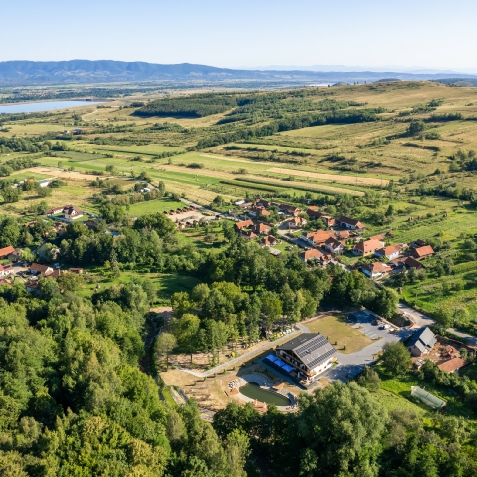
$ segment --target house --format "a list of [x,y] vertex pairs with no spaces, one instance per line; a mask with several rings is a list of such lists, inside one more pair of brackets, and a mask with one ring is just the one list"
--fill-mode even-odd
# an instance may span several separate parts
[[390,260],[392,260],[398,257],[403,247],[399,244],[398,244],[379,249],[374,252],[374,255],[379,258],[383,258],[385,257]]
[[336,236],[341,240],[345,240],[350,238],[351,237],[351,233],[347,230],[343,230],[345,231],[340,231],[336,232]]
[[412,247],[413,246],[416,248],[422,247],[426,245],[426,242],[424,240],[420,239],[419,239],[412,243]]
[[8,276],[13,273],[14,273],[14,269],[12,264],[7,264],[3,265],[0,265],[0,277],[3,277],[1,278]]
[[28,281],[25,285],[26,290],[30,292],[37,293],[39,293],[39,284],[37,279],[36,278],[32,278],[28,280]]
[[264,208],[265,207],[259,206],[253,206],[255,207],[251,207],[248,212],[249,215],[255,217],[260,215],[265,216],[269,216],[270,214],[271,213]]
[[383,241],[385,239],[385,235],[383,234],[378,234],[380,235],[373,236],[368,239],[371,240],[376,240]]
[[317,244],[321,244],[326,242],[330,237],[334,237],[334,232],[330,231],[319,230],[315,232],[310,232],[303,234],[302,235],[302,239],[314,245]]
[[37,263],[32,263],[30,266],[30,273],[35,275],[50,276],[54,273],[54,269],[53,268],[46,265],[42,265]]
[[407,345],[408,350],[412,356],[419,357],[428,353],[433,347],[437,341],[437,339],[433,332],[427,327],[420,329],[413,334],[410,340]]
[[384,242],[377,240],[368,240],[361,242],[354,245],[352,250],[354,254],[362,256],[366,256],[372,254],[376,251],[384,247]]
[[253,206],[252,202],[244,202],[240,204],[239,203],[239,208],[243,209],[247,209]]
[[361,271],[369,278],[373,279],[378,278],[391,271],[393,269],[389,265],[379,262],[375,262],[370,264],[366,264],[361,267]]
[[424,269],[425,268],[423,264],[416,260],[412,257],[404,257],[396,259],[395,259],[391,261],[391,264],[393,268],[397,268],[399,269],[405,266],[407,269],[414,268],[418,270]]
[[276,356],[293,370],[291,374],[296,375],[298,379],[302,379],[307,382],[314,381],[318,375],[330,368],[336,360],[336,351],[326,338],[320,333],[302,333],[301,335],[291,340],[276,348]]
[[68,270],[72,273],[79,274],[83,274],[84,269],[82,268],[71,268]]
[[306,211],[306,213],[309,217],[318,219],[322,217],[324,215],[319,211],[317,206],[310,206]]
[[293,217],[288,223],[289,227],[295,229],[300,228],[306,225],[307,224],[307,220],[300,217]]
[[3,259],[7,257],[11,254],[15,252],[15,251],[14,247],[10,246],[6,246],[8,247],[1,248],[0,251],[0,259]]
[[442,363],[438,365],[438,368],[442,371],[450,373],[455,372],[456,372],[466,364],[466,363],[462,358],[458,357],[455,357]]
[[272,204],[273,203],[264,199],[258,199],[256,203],[256,206],[260,206],[266,208],[270,207]]
[[280,206],[279,204],[279,209],[286,214],[291,215],[298,216],[301,211],[301,209],[300,209],[295,206],[287,204],[281,204]]
[[254,225],[252,220],[248,219],[250,220],[247,220],[235,223],[235,225],[234,225],[236,230],[240,230],[248,228],[253,226]]
[[41,188],[48,187],[50,185],[50,181],[48,180],[42,180],[38,181],[38,183]]
[[269,246],[273,246],[277,244],[277,240],[274,236],[270,235],[269,235],[265,237],[263,237],[260,241],[260,246],[263,247]]
[[324,254],[320,251],[316,249],[310,249],[312,250],[307,250],[299,253],[298,257],[303,261],[306,263],[310,260],[317,260],[324,256]]
[[407,269],[414,268],[415,268],[418,270],[424,269],[425,268],[423,264],[416,260],[412,257],[406,257],[406,258],[404,261],[404,265],[405,265]]
[[253,226],[253,232],[258,235],[266,235],[270,232],[271,228],[269,225],[262,223],[258,223]]
[[343,253],[344,249],[344,245],[333,237],[329,237],[324,243],[324,247],[332,253],[335,254],[339,253]]
[[8,255],[7,257],[8,259],[14,261],[12,262],[17,262],[20,258],[21,250],[15,250],[9,254]]
[[64,218],[68,220],[75,220],[83,216],[85,212],[75,207],[71,206],[64,209],[63,214]]
[[245,239],[252,239],[257,238],[257,235],[252,231],[241,231],[241,237]]
[[70,208],[74,206],[72,205],[67,205],[63,206],[50,209],[44,212],[44,215],[54,215],[59,214],[64,212],[64,210]]
[[414,257],[419,260],[433,255],[434,251],[430,245],[426,245],[422,247],[415,248],[413,252]]
[[337,222],[339,226],[349,229],[354,230],[362,230],[366,227],[359,221],[345,216],[341,216],[335,221]]

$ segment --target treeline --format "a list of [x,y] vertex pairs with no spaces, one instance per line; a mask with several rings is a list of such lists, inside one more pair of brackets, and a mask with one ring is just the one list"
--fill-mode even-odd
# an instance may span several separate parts
[[265,125],[253,128],[245,128],[234,131],[205,138],[200,140],[197,145],[198,149],[213,147],[232,142],[236,142],[261,137],[270,136],[279,132],[299,129],[307,127],[336,123],[344,123],[349,124],[363,122],[370,122],[378,120],[375,109],[369,110],[348,110],[338,111],[327,114],[322,113],[314,115],[311,114],[286,118],[281,120],[273,121]]
[[221,113],[237,106],[236,96],[227,94],[211,94],[199,94],[174,98],[169,98],[152,101],[146,105],[138,109],[134,114],[141,116],[171,116],[200,117]]
[[4,154],[8,153],[17,152],[26,152],[35,153],[47,150],[49,149],[48,146],[41,143],[36,139],[30,138],[22,138],[14,137],[8,138],[3,136],[0,140],[0,153]]
[[26,157],[15,158],[4,162],[0,165],[0,176],[4,177],[9,176],[12,172],[39,166],[40,164],[32,158]]

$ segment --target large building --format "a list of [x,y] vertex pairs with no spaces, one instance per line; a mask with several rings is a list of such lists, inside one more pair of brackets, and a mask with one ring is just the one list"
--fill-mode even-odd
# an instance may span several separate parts
[[336,359],[336,350],[321,333],[304,333],[299,336],[276,348],[276,355],[293,370],[290,374],[295,374],[297,379],[307,382],[311,382],[315,380],[317,376],[332,366],[332,364]]
[[437,339],[433,332],[427,327],[420,329],[413,334],[407,346],[408,350],[412,356],[419,357],[428,353],[433,347],[437,341]]

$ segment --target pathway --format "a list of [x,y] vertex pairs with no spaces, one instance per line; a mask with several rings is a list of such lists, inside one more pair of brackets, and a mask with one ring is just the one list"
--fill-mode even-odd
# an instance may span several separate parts
[[435,323],[433,319],[426,315],[403,303],[404,302],[398,302],[398,309],[402,311],[406,316],[410,318],[417,328],[426,327],[424,326],[429,326]]

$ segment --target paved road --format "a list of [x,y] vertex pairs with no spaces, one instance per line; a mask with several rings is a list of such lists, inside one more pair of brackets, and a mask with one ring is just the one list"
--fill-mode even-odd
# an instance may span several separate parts
[[448,328],[447,331],[459,337],[466,339],[466,340],[469,345],[477,347],[477,337],[470,335],[466,333],[460,332],[452,328]]
[[419,328],[432,325],[436,322],[433,319],[426,315],[403,303],[399,301],[398,308],[409,317],[415,323],[415,328]]

